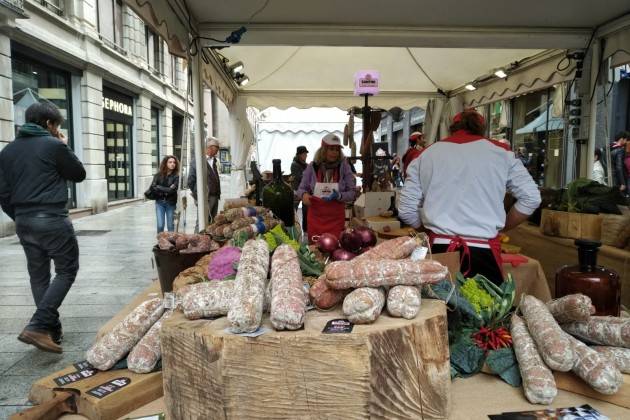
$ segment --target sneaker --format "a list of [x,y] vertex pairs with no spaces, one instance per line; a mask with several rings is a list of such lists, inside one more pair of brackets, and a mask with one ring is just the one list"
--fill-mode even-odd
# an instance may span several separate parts
[[43,351],[61,354],[63,351],[62,347],[55,343],[52,339],[50,333],[42,331],[24,329],[18,337],[19,341],[32,345]]

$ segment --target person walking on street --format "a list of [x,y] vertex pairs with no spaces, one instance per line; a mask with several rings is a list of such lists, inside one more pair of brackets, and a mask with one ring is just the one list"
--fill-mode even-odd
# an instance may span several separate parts
[[[296,154],[291,165],[291,172],[292,188],[295,194],[300,186],[304,170],[308,167],[306,161],[309,152],[305,146],[297,146]],[[302,230],[307,233],[307,208],[303,203],[302,208]],[[300,200],[296,199],[294,207],[297,212]]]
[[154,177],[151,186],[154,190],[156,194],[156,206],[157,228],[158,234],[164,231],[165,223],[165,218],[168,232],[174,232],[174,217],[177,201],[177,194],[179,182],[179,163],[176,157],[172,155],[169,155],[164,157],[159,167],[159,171]]
[[614,186],[618,188],[621,193],[625,196],[627,195],[626,179],[627,177],[624,160],[625,160],[625,146],[630,134],[626,132],[620,132],[615,136],[615,141],[611,146],[611,160],[613,180]]
[[[217,161],[217,154],[219,150],[219,143],[217,139],[213,137],[209,137],[206,142],[206,154],[207,176],[208,194],[207,198],[208,208],[208,223],[211,224],[216,216],[218,211],[218,204],[220,199],[221,191],[220,180]],[[198,199],[197,184],[196,162],[192,158],[190,169],[190,173],[188,177],[188,186],[196,203]]]
[[[14,141],[8,144],[0,153],[0,204],[4,212],[15,221],[17,234],[26,256],[32,294],[37,307],[28,324],[18,336],[19,340],[46,352],[62,353],[61,343],[63,336],[58,310],[72,285],[79,269],[79,247],[67,208],[68,194],[67,181],[80,182],[86,178],[86,172],[82,164],[67,144],[67,138],[58,130],[63,121],[60,111],[51,102],[40,102],[29,106],[25,113],[26,123],[20,128]],[[51,282],[51,260],[54,261],[56,276]]]

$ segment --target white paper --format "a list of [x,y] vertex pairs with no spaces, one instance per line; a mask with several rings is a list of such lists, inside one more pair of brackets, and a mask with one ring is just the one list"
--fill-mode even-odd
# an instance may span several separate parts
[[314,195],[319,198],[327,197],[328,196],[335,190],[339,191],[339,184],[337,183],[319,183],[319,182],[315,184],[314,191]]

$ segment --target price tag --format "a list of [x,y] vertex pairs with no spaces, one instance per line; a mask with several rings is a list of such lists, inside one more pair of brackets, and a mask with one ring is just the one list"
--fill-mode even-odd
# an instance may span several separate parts
[[131,383],[131,379],[126,377],[119,377],[98,386],[87,391],[88,394],[99,399],[101,399],[123,388]]
[[334,319],[329,321],[328,322],[322,332],[326,334],[337,333],[351,333],[353,329],[353,323],[346,319]]
[[65,386],[72,383],[91,377],[97,373],[97,370],[93,368],[88,368],[71,373],[55,378],[54,377],[54,382],[59,386]]
[[163,300],[164,308],[167,309],[173,309],[175,306],[175,297],[174,293],[170,292],[166,292],[165,291]]
[[411,257],[411,260],[414,261],[424,260],[425,259],[428,252],[428,248],[423,246],[421,246],[413,250]]

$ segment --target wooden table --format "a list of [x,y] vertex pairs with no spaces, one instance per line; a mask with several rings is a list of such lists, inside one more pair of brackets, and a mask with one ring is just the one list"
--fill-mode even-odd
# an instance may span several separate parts
[[510,273],[514,279],[516,284],[516,291],[514,303],[515,307],[520,301],[521,294],[529,294],[545,302],[549,301],[552,297],[549,286],[542,267],[539,261],[532,258],[526,257],[528,261],[515,267],[508,263],[503,263],[503,270],[505,274]]
[[303,331],[273,331],[267,314],[263,316],[263,326],[271,330],[255,338],[234,335],[224,330],[230,325],[226,317],[213,320],[188,321],[179,311],[163,323],[161,335],[163,359],[164,394],[167,410],[172,418],[229,419],[307,419],[364,419],[368,418],[425,419],[446,419],[450,410],[450,370],[445,306],[440,300],[423,300],[420,312],[415,319],[391,318],[384,313],[371,325],[355,325],[351,333],[323,334],[322,330],[329,320],[344,318],[339,308],[329,312],[308,311]]

